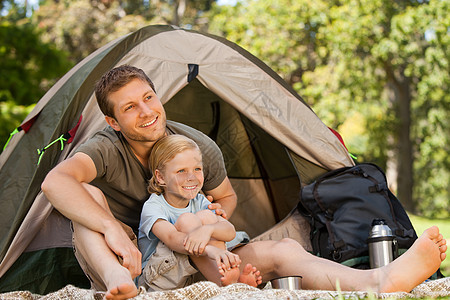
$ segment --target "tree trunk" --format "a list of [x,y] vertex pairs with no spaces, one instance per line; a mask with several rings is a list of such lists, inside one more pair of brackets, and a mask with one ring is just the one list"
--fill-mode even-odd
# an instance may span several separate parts
[[395,72],[387,65],[386,70],[388,77],[388,86],[390,97],[394,107],[397,127],[395,126],[396,153],[397,171],[397,196],[407,211],[411,212],[415,212],[415,204],[412,197],[413,179],[413,153],[412,144],[410,136],[411,120],[411,101],[410,82],[409,78],[405,77],[402,72]]
[[172,24],[176,26],[180,26],[180,24],[186,10],[187,2],[187,0],[179,0],[175,2],[176,4],[173,13],[173,19]]

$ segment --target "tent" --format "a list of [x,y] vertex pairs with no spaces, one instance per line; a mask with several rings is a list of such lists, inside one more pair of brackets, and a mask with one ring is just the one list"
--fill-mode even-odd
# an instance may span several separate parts
[[2,210],[0,221],[0,291],[27,290],[40,294],[45,294],[69,284],[87,288],[88,283],[74,257],[71,246],[70,222],[52,207],[40,190],[41,183],[46,174],[59,162],[71,156],[73,150],[106,124],[93,95],[94,84],[103,73],[118,65],[129,64],[142,68],[155,83],[156,91],[164,105],[169,119],[187,124],[204,132],[214,139],[223,152],[229,178],[238,196],[238,206],[231,220],[238,230],[245,230],[253,237],[282,226],[292,215],[298,200],[300,185],[308,183],[325,171],[354,164],[343,144],[315,114],[295,91],[264,63],[237,45],[220,37],[163,25],[147,26],[111,42],[94,52],[74,67],[47,92],[24,121],[0,156],[0,198]]

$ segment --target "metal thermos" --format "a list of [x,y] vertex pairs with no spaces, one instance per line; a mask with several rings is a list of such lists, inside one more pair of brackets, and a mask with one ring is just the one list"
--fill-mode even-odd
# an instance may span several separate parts
[[384,219],[374,219],[372,223],[372,228],[370,232],[369,237],[367,241],[369,250],[370,266],[372,269],[384,266],[388,264],[393,260],[394,242],[394,237],[390,228],[386,223]]

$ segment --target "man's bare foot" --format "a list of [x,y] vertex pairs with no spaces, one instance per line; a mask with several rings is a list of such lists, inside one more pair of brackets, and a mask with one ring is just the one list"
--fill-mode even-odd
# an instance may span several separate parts
[[247,264],[242,271],[241,275],[239,277],[238,282],[243,283],[245,283],[251,286],[256,287],[260,284],[262,283],[262,276],[260,275],[260,271],[258,270],[250,264]]
[[239,267],[234,267],[227,269],[226,268],[224,264],[223,263],[221,268],[219,268],[219,273],[223,276],[220,278],[221,284],[221,286],[226,286],[233,283],[237,283],[240,275],[240,272]]
[[124,299],[128,299],[137,296],[138,292],[137,288],[134,282],[131,278],[129,271],[124,268],[120,270],[122,272],[116,272],[112,273],[112,278],[106,281],[108,290],[105,295],[105,299],[120,300]]
[[410,249],[398,258],[388,265],[384,267],[375,270],[379,279],[380,284],[379,289],[380,292],[396,292],[401,291],[410,292],[416,286],[421,283],[435,273],[446,256],[446,252],[447,248],[446,241],[440,233],[438,227],[434,226],[427,229],[414,243]]
[[134,283],[129,284],[125,283],[124,283],[109,290],[105,295],[105,299],[127,299],[135,297],[137,294],[137,289]]

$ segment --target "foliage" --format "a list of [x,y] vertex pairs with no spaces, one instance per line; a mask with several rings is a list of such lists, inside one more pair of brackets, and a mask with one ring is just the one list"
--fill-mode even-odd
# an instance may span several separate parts
[[414,88],[415,100],[412,104],[412,115],[414,122],[412,133],[416,147],[415,168],[415,181],[414,190],[419,211],[429,217],[448,217],[450,213],[448,202],[450,190],[450,158],[448,154],[450,150],[450,126],[448,119],[450,108],[450,75],[449,71],[450,63],[450,35],[448,30],[450,26],[450,20],[447,15],[450,10],[450,1],[430,1],[429,5],[424,5],[406,11],[394,19],[392,38],[400,47],[400,51],[409,62],[405,71],[414,81]]
[[[27,111],[29,105],[36,103],[61,75],[68,71],[70,67],[110,41],[123,36],[151,23],[159,23],[184,24],[189,27],[194,27],[198,24],[202,24],[202,12],[209,10],[214,0],[199,0],[191,1],[183,0],[151,1],[129,0],[124,1],[106,0],[79,0],[75,1],[63,0],[41,0],[39,9],[32,14],[31,18],[26,17],[29,8],[12,0],[0,0],[2,15],[0,22],[0,66],[2,70],[0,77],[0,102],[8,102],[2,106],[2,127],[0,131],[0,141],[4,143],[13,129],[19,125],[24,116],[16,111]],[[17,108],[12,107],[13,103],[18,104]]]
[[[450,211],[448,207],[450,168],[448,154],[449,125],[445,120],[449,110],[449,34],[448,1],[405,1],[371,0],[313,1],[272,0],[262,1],[251,0],[238,2],[236,6],[214,7],[209,29],[213,33],[222,35],[245,48],[265,62],[295,87],[327,125],[339,129],[343,135],[351,152],[358,155],[360,161],[374,161],[394,175],[393,189],[398,181],[401,200],[408,202],[408,209],[417,211],[425,215],[450,216]],[[408,191],[414,192],[412,201],[408,201]]]
[[39,9],[32,16],[33,21],[41,29],[46,32],[42,37],[44,41],[55,44],[58,48],[70,53],[70,57],[73,62],[77,63],[100,47],[113,40],[135,31],[149,24],[170,24],[199,29],[204,21],[203,12],[209,10],[214,0],[201,0],[189,1],[185,0],[149,1],[140,1],[136,0],[118,1],[85,0],[69,1],[46,0],[42,2]]
[[204,30],[205,26],[208,22],[208,20],[204,14],[209,11],[216,0],[157,0],[155,1],[150,1],[151,5],[150,10],[153,11],[153,20],[158,19],[165,24],[169,24],[189,29]]
[[28,105],[36,102],[50,86],[54,84],[55,78],[68,70],[70,66],[67,62],[64,54],[52,45],[41,42],[39,34],[30,23],[18,24],[13,24],[4,20],[0,22],[0,67],[2,71],[0,77],[0,91],[8,91],[8,96],[3,92],[0,101],[14,100],[18,104]]
[[[149,23],[143,16],[137,15],[129,15],[124,8],[120,5],[119,1],[92,1],[88,0],[68,1],[51,1],[49,0],[44,2],[32,17],[33,22],[44,32],[42,39],[47,42],[53,44],[69,53],[73,63],[77,63],[90,54],[108,42],[141,28]],[[132,12],[139,9],[132,5],[128,0],[129,5],[124,6]]]
[[31,111],[34,106],[34,104],[28,106],[18,105],[12,101],[0,101],[0,124],[3,124],[0,127],[0,151],[2,151],[4,146],[8,139],[14,128],[18,127],[20,123]]
[[[53,85],[59,77],[67,71],[71,66],[66,57],[65,53],[55,48],[54,45],[42,42],[40,38],[40,32],[26,19],[21,19],[25,14],[25,9],[20,9],[13,5],[10,5],[11,10],[7,14],[0,17],[0,68],[2,71],[0,74],[0,107],[1,113],[0,120],[2,125],[0,131],[0,144],[2,147],[8,138],[10,132],[19,125],[33,104],[42,97],[49,87]],[[7,2],[3,0],[2,5]]]
[[[264,61],[298,91],[328,126],[338,129],[344,137],[351,152],[359,157],[359,161],[373,161],[386,169],[392,188],[398,190],[399,198],[409,204],[408,208],[429,216],[450,216],[448,204],[450,171],[448,111],[450,105],[449,80],[449,2],[438,0],[423,1],[419,0],[394,1],[384,0],[319,0],[315,1],[297,0],[238,1],[235,6],[215,6],[216,0],[160,0],[152,1],[130,0],[121,1],[111,0],[41,0],[39,9],[28,19],[26,15],[28,9],[10,0],[0,0],[0,5],[10,13],[1,17],[0,39],[0,65],[2,69],[0,88],[0,100],[11,105],[12,101],[25,107],[37,101],[41,96],[67,68],[66,58],[63,53],[68,53],[71,63],[76,63],[106,43],[149,24],[164,23],[205,31],[223,36],[239,44]],[[2,118],[13,110],[3,104]],[[408,194],[409,190],[413,192],[412,202]]]

